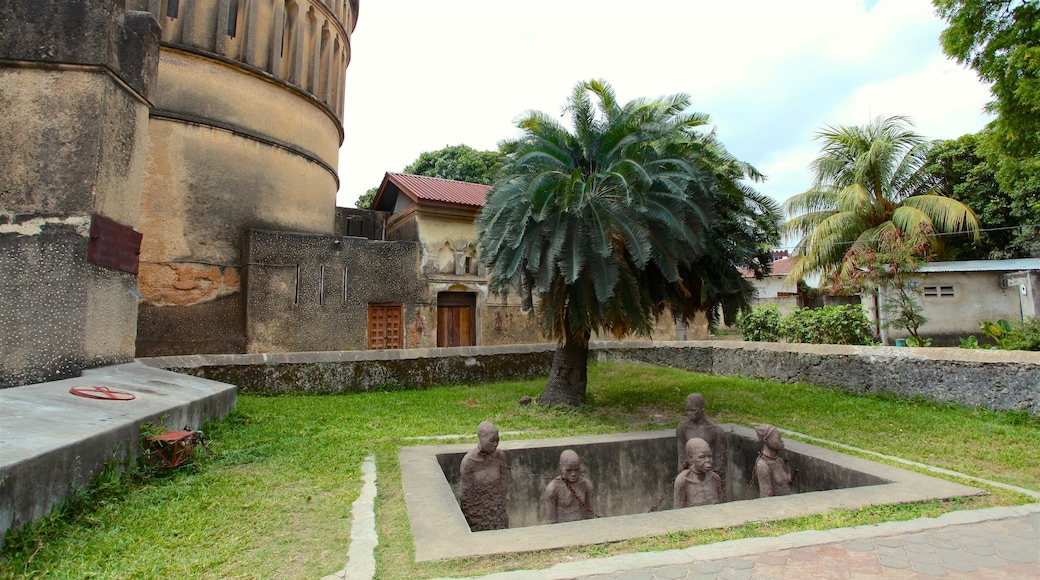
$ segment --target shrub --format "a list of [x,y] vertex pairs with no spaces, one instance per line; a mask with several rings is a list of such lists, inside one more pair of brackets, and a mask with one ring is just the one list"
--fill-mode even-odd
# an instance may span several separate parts
[[737,325],[741,330],[744,340],[753,341],[774,342],[779,340],[779,326],[781,317],[777,305],[768,305],[746,310],[742,310],[737,319]]
[[1002,348],[1013,350],[1040,351],[1040,317],[1029,317],[1024,321],[1015,323],[1010,332],[1007,333]]
[[868,345],[873,343],[873,327],[860,305],[834,305],[813,309],[805,308],[793,311],[785,316],[780,316],[779,311],[775,305],[768,305],[742,312],[738,319],[738,323],[746,340],[763,341],[776,341],[782,339],[792,342],[818,344],[845,344]]
[[873,343],[872,325],[860,305],[833,305],[815,309],[804,308],[790,313],[780,321],[780,336],[791,342],[822,344],[845,344],[868,345]]

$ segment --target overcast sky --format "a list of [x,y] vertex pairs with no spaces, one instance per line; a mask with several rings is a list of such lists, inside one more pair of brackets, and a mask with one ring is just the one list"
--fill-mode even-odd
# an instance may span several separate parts
[[769,178],[759,189],[781,201],[808,188],[812,179],[807,167],[819,150],[812,136],[825,125],[863,125],[876,116],[908,115],[926,138],[944,139],[978,131],[989,119],[982,110],[990,94],[973,73],[943,56],[937,39],[946,24],[935,15],[930,0],[644,0],[640,2],[611,0],[362,0],[346,77],[345,140],[340,152],[338,205],[351,207],[362,192],[379,184],[385,171],[400,171],[423,152],[462,143],[481,150],[495,149],[499,141],[519,134],[512,121],[531,108],[557,115],[577,81],[599,77],[611,83],[621,101],[681,92],[691,94],[695,111],[707,113],[722,142],[739,158],[752,163]]

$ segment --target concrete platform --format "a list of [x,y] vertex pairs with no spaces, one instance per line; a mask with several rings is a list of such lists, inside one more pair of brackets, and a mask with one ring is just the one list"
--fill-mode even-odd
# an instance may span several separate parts
[[[167,429],[202,428],[204,422],[222,417],[236,404],[237,390],[235,386],[154,368],[136,362],[84,371],[81,377],[0,390],[0,544],[7,533],[51,512],[52,508],[66,499],[73,490],[84,487],[109,463],[124,465],[140,456],[141,424],[146,423],[158,424],[164,416]],[[131,393],[136,397],[129,401],[90,399],[70,394],[71,387],[102,386]]]
[[[979,489],[793,440],[785,440],[787,450],[822,460],[847,469],[873,475],[886,482],[881,484],[811,492],[658,512],[627,515],[573,522],[476,532],[470,531],[451,487],[440,466],[437,456],[468,451],[474,444],[404,447],[399,452],[404,495],[414,538],[416,562],[537,550],[616,541],[683,530],[730,527],[756,521],[770,521],[819,513],[838,508],[854,509],[875,504],[889,504],[968,496],[985,493]],[[661,431],[522,441],[503,441],[500,445],[508,457],[510,451],[529,447],[566,446],[613,441],[626,438],[668,437],[673,431]],[[737,425],[719,425],[748,437],[755,437],[752,430]]]

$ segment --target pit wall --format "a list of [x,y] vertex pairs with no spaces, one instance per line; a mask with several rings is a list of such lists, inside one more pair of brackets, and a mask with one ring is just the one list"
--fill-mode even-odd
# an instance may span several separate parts
[[[1040,353],[1019,351],[972,350],[945,348],[909,348],[714,341],[592,344],[591,361],[628,361],[718,375],[772,380],[784,383],[800,382],[860,393],[882,393],[998,410],[1022,410],[1040,416]],[[554,348],[553,344],[486,347],[239,355],[201,355],[140,359],[145,364],[238,385],[241,393],[274,394],[293,392],[334,394],[380,390],[422,388],[426,386],[534,378],[548,375]]]

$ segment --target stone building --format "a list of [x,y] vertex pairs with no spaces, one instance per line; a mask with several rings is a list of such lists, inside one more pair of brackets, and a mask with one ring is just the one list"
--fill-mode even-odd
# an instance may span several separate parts
[[244,245],[251,229],[321,235],[334,235],[338,150],[342,142],[344,72],[350,59],[350,35],[356,23],[359,0],[127,0],[137,8],[150,11],[162,27],[157,86],[150,109],[146,168],[141,198],[141,298],[136,346],[138,357],[163,354],[241,352],[247,351]]
[[359,0],[10,0],[0,3],[0,308],[0,388],[79,374],[80,369],[127,361],[140,355],[246,351],[245,254],[251,230],[293,232],[307,237],[336,234],[337,151],[343,139],[343,87]]

